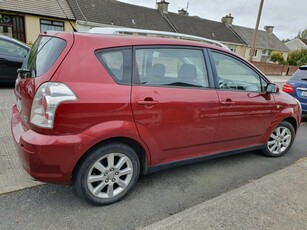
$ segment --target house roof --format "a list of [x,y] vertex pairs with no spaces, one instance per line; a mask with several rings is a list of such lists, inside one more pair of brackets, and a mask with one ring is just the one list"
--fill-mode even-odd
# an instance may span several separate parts
[[174,13],[169,13],[165,15],[171,22],[179,33],[184,33],[203,37],[224,42],[240,44],[245,44],[245,42],[240,39],[237,35],[230,30],[228,28],[224,23],[205,19],[199,17],[182,15]]
[[306,46],[307,44],[307,39],[299,38]]
[[158,10],[140,6],[125,3],[114,0],[72,0],[67,0],[70,6],[75,15],[77,20],[86,21],[105,24],[109,25],[113,25],[134,28],[155,30],[168,31],[174,32],[170,24],[163,18]]
[[[256,42],[255,47],[257,48],[273,50],[280,51],[289,51],[289,48],[282,42],[272,33],[262,30],[258,30]],[[248,46],[252,46],[252,43],[254,35],[255,29],[240,26],[234,25],[233,25],[228,27],[232,29],[232,30],[240,36]]]
[[70,19],[75,20],[75,19],[74,15],[69,6],[66,0],[26,0],[28,1],[22,0],[1,0],[0,3],[0,9],[3,10],[16,12],[32,14],[36,15],[40,15],[48,17],[52,17],[66,19],[66,18]]

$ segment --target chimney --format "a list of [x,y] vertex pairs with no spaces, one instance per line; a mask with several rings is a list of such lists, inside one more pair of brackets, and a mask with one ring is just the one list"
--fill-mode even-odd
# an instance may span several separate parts
[[268,33],[272,34],[273,32],[273,30],[274,26],[265,26],[264,28]]
[[225,16],[226,17],[222,17],[221,21],[225,24],[231,26],[233,22],[234,17],[232,17],[231,12],[230,14]]
[[165,14],[169,13],[168,12],[168,6],[169,2],[164,1],[166,0],[162,0],[159,2],[157,2],[157,9],[158,9],[160,13]]
[[183,9],[178,10],[178,14],[181,15],[189,16],[189,13],[186,11],[188,10],[186,10],[182,8]]

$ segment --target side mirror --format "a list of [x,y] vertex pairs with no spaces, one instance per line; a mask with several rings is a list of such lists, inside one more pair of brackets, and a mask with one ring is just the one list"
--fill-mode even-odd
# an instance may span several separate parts
[[270,94],[271,93],[278,93],[279,92],[279,88],[276,84],[272,83],[268,83],[266,89],[266,93]]
[[31,71],[28,69],[19,68],[21,69],[17,69],[17,73],[19,74],[21,79],[25,79],[29,77],[27,76],[31,74]]

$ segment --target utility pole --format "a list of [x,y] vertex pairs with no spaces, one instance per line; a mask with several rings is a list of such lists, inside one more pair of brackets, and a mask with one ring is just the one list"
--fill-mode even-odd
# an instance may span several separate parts
[[252,61],[253,55],[254,55],[255,47],[256,40],[259,26],[261,16],[264,0],[261,0],[258,13],[256,25],[253,39],[252,46],[251,51],[250,49],[250,54],[249,61]]

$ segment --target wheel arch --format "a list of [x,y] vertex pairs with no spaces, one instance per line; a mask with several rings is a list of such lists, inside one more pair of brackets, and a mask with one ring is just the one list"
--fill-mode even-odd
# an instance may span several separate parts
[[145,148],[137,141],[131,138],[125,137],[111,137],[113,138],[106,139],[99,142],[94,145],[85,152],[77,162],[73,169],[71,177],[72,182],[73,181],[76,175],[77,171],[84,159],[88,157],[91,153],[93,151],[96,149],[102,147],[100,146],[106,145],[110,143],[120,143],[128,145],[130,147],[135,151],[140,162],[141,172],[139,173],[145,174],[147,171],[147,167],[148,161],[151,159],[148,159],[149,157],[146,152]]
[[298,126],[295,118],[293,117],[288,117],[286,118],[282,121],[286,121],[290,123],[293,127],[295,131],[296,134],[297,131],[297,127],[298,129],[297,125]]

